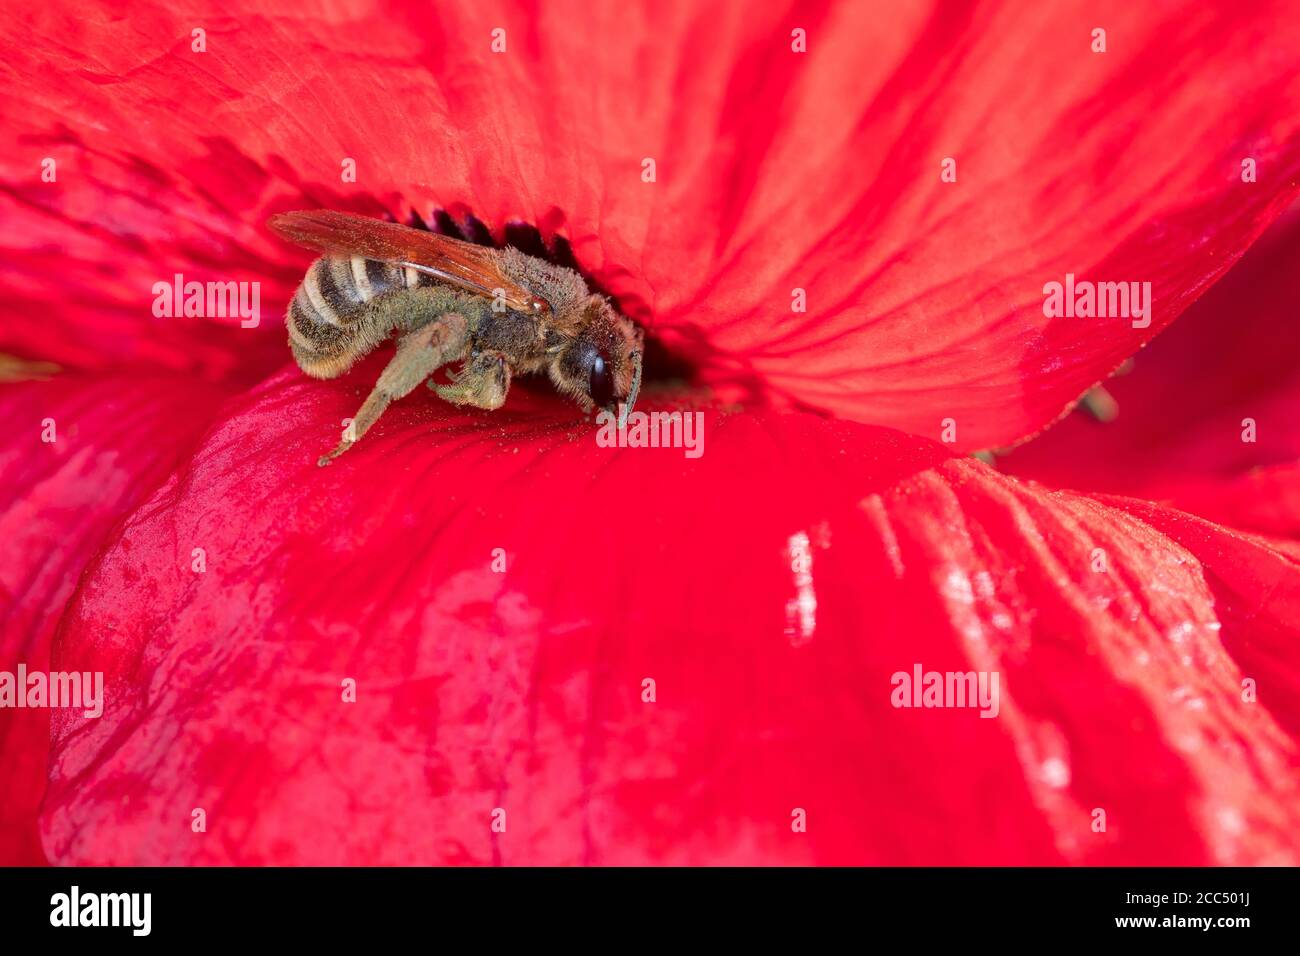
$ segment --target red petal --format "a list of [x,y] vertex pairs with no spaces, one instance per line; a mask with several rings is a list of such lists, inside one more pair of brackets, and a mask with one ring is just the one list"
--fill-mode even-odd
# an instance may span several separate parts
[[[0,345],[78,365],[149,358],[219,376],[242,358],[248,340],[232,339],[203,355],[166,331],[158,340],[146,290],[180,270],[199,280],[252,279],[263,256],[276,264],[300,261],[255,230],[268,209],[297,205],[471,210],[499,232],[511,217],[569,236],[580,262],[723,394],[816,407],[841,416],[935,436],[951,417],[962,449],[1003,444],[1037,430],[1174,317],[1232,263],[1295,191],[1300,165],[1300,30],[1286,3],[1188,9],[1128,3],[894,10],[887,18],[866,3],[797,12],[748,5],[703,18],[689,7],[492,4],[394,4],[374,11],[340,7],[267,17],[227,4],[219,20],[171,2],[135,4],[131,18],[87,17],[83,9],[45,3],[15,11],[0,39],[15,82],[3,116],[14,140],[0,155],[13,198],[7,267],[14,287],[30,289]],[[1151,281],[1154,324],[1043,318],[1043,285],[1071,272],[1094,281]],[[266,272],[268,315],[287,297],[291,271]],[[105,302],[121,317],[107,336],[82,304]],[[66,173],[56,185],[39,182],[39,160],[55,156]],[[190,31],[206,22],[208,50],[193,52]],[[958,182],[939,181],[944,157],[958,160]],[[1093,29],[1107,30],[1108,52],[1091,53]],[[792,29],[807,30],[808,53],[792,52]],[[507,52],[490,52],[495,27],[507,30]],[[808,312],[791,312],[793,289],[806,290]],[[1241,162],[1257,161],[1258,182],[1242,183]],[[343,159],[357,161],[356,183],[341,180]],[[643,159],[656,160],[656,182],[642,181]],[[33,325],[50,310],[63,324]]]
[[[399,403],[363,442],[327,470],[313,462],[359,397],[355,387],[310,383],[289,372],[259,389],[205,443],[190,466],[135,514],[83,584],[67,618],[57,666],[105,670],[109,701],[99,722],[61,713],[42,834],[54,860],[81,863],[781,863],[1293,863],[1300,857],[1294,701],[1262,688],[1259,705],[1241,701],[1239,648],[1254,648],[1260,624],[1248,614],[1216,617],[1220,581],[1244,595],[1267,567],[1270,587],[1295,595],[1298,577],[1262,545],[1219,532],[1212,582],[1195,554],[1120,509],[1073,495],[1040,493],[930,443],[885,430],[800,415],[706,413],[704,456],[692,461],[679,449],[604,449],[549,401],[525,400],[526,413],[461,414],[426,400]],[[935,671],[999,671],[1002,692],[996,720],[967,709],[894,709],[890,677],[919,665]],[[1267,677],[1295,674],[1296,622],[1273,614],[1267,626],[1278,656]],[[804,577],[793,564],[803,536],[812,562]],[[205,549],[206,571],[191,570],[193,548]],[[791,829],[795,810],[807,811],[807,833]],[[356,703],[342,701],[344,680],[356,680]],[[1093,832],[1094,809],[1106,810],[1107,831]],[[494,810],[506,810],[506,832],[492,831]],[[1108,571],[1094,572],[1096,547],[1106,550]],[[655,702],[642,702],[645,679],[655,680]]]
[[1300,537],[1300,344],[1300,329],[1295,320],[1295,303],[1300,300],[1300,271],[1294,267],[1300,250],[1300,206],[1278,223],[1227,277],[1189,311],[1188,315],[1137,357],[1133,371],[1105,383],[1120,407],[1118,417],[1103,426],[1077,413],[1005,458],[1000,466],[1008,472],[1054,485],[1125,494],[1164,501],[1221,523],[1278,536]]
[[1277,547],[1265,539],[1234,533],[1201,519],[1130,499],[1106,499],[1139,518],[1198,556],[1207,582],[1213,592],[1216,612],[1223,625],[1224,645],[1244,674],[1258,684],[1260,703],[1293,738],[1300,734],[1300,671],[1296,667],[1296,634],[1300,617],[1300,590],[1297,586],[1300,550],[1292,546]]
[[[81,573],[114,523],[148,496],[169,473],[178,455],[193,443],[222,393],[187,380],[59,378],[49,382],[9,385],[0,391],[0,419],[6,423],[0,454],[0,586],[0,671],[13,674],[21,662],[30,672],[49,671],[50,647],[55,627]],[[36,830],[36,810],[44,788],[49,741],[49,710],[0,708],[0,864],[26,864],[44,861]]]

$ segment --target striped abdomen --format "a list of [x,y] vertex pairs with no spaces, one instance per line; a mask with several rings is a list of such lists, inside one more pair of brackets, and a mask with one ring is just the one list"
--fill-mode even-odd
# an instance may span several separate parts
[[432,276],[408,267],[357,257],[334,257],[326,256],[312,263],[292,300],[286,317],[291,349],[298,364],[307,374],[320,378],[332,378],[345,372],[355,360],[371,350],[392,333],[391,321],[379,310],[366,308],[367,304],[380,297],[407,289],[435,285]]

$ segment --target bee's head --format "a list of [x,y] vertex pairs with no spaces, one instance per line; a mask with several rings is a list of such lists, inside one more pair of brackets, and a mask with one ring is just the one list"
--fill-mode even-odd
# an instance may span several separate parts
[[580,321],[574,323],[582,330],[565,348],[551,367],[551,376],[559,390],[571,395],[585,408],[597,407],[613,414],[621,413],[620,426],[634,406],[640,386],[643,344],[643,334],[630,320],[618,314],[604,297],[593,294],[581,307]]

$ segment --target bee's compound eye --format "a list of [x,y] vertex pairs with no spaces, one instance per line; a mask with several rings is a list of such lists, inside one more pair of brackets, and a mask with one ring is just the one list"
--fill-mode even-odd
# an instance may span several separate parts
[[613,398],[613,385],[608,366],[603,356],[597,355],[591,365],[589,379],[589,395],[598,406],[608,406]]

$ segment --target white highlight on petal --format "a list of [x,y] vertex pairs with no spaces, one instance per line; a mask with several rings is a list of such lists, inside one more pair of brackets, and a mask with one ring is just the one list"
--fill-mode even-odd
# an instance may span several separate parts
[[939,584],[939,590],[944,599],[949,616],[954,626],[966,641],[981,645],[986,644],[987,640],[986,628],[981,620],[976,599],[975,586],[965,571],[953,563],[943,571]]
[[817,602],[812,573],[813,561],[808,533],[800,531],[789,537],[786,550],[793,578],[795,594],[786,604],[786,622],[785,633],[792,646],[799,647],[811,640],[815,632]]
[[1245,823],[1240,813],[1235,808],[1223,808],[1218,811],[1217,816],[1218,823],[1223,830],[1234,836],[1240,835],[1245,829]]
[[1043,780],[1048,786],[1058,789],[1065,788],[1069,784],[1071,777],[1069,766],[1065,761],[1058,757],[1050,757],[1041,764],[1041,772]]

